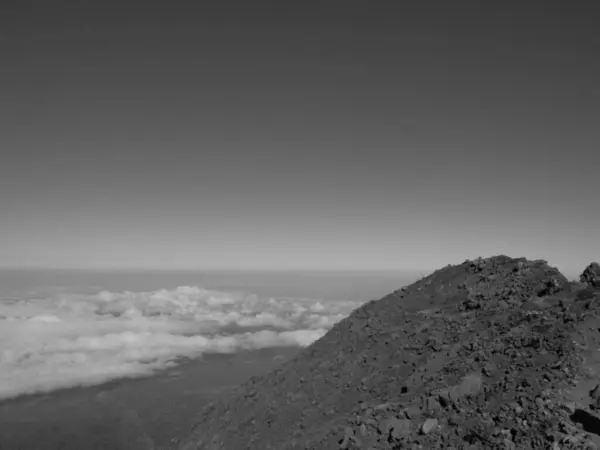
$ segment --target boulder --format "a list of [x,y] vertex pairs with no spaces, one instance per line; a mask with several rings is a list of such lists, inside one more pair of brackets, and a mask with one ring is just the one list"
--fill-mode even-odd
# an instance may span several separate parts
[[600,266],[597,262],[593,262],[589,264],[580,276],[580,282],[585,284],[594,289],[600,289]]

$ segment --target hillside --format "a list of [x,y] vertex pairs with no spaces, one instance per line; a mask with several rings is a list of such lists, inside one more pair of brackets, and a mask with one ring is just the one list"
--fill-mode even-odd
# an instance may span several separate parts
[[180,450],[305,449],[570,449],[593,448],[600,432],[600,420],[595,414],[595,400],[600,397],[600,389],[594,390],[600,367],[600,357],[595,350],[600,341],[599,268],[590,264],[579,283],[569,282],[559,271],[544,262],[498,256],[445,267],[413,284],[360,307],[302,353],[266,376],[251,379],[232,394],[202,411],[192,432],[180,445]]

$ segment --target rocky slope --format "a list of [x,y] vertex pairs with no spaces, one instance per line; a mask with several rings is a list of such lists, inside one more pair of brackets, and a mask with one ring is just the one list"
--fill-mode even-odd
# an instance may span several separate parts
[[498,256],[447,267],[385,297],[361,306],[306,350],[270,374],[249,380],[230,396],[204,409],[190,435],[180,444],[180,450],[205,449],[442,449],[573,449],[596,448],[600,431],[600,388],[596,387],[600,380],[600,294],[595,283],[596,265],[587,268],[577,285],[544,262]]

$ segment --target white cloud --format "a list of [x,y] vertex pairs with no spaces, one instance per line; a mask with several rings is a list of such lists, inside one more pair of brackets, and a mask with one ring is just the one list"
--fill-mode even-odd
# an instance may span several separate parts
[[265,299],[252,295],[211,291],[191,286],[183,286],[171,291],[165,290],[150,292],[101,292],[95,295],[78,295],[60,294],[55,298],[0,303],[0,399],[61,388],[101,383],[116,378],[149,375],[174,364],[178,357],[197,357],[205,353],[230,353],[242,350],[281,346],[307,346],[325,334],[328,329],[360,304],[355,302],[328,302],[305,299]]

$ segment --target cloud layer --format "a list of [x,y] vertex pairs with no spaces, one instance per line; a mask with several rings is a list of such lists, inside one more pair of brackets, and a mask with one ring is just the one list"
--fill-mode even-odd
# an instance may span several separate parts
[[262,298],[252,295],[212,291],[193,286],[183,286],[176,289],[150,292],[100,292],[94,295],[78,295],[60,294],[52,298],[21,301],[0,301],[0,400],[28,393],[45,392],[60,388],[98,384],[115,378],[143,376],[176,364],[177,359],[198,357],[204,353],[224,353],[278,346],[306,346],[318,339],[335,323],[350,313],[360,303],[283,298]]

